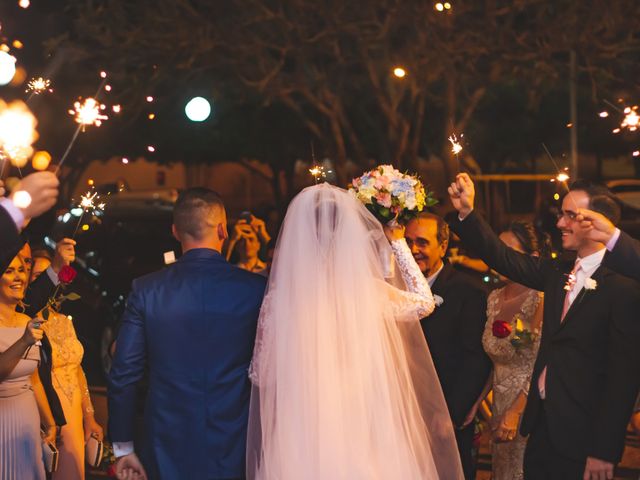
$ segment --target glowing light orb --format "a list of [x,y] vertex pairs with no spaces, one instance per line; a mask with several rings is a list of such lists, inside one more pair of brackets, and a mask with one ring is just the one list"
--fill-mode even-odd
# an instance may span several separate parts
[[4,51],[0,51],[0,85],[6,85],[10,83],[14,76],[16,72],[16,58]]
[[394,76],[395,76],[398,78],[404,78],[406,75],[406,71],[404,68],[400,67],[396,67],[393,71]]
[[605,118],[609,116],[609,113],[607,111],[603,111],[599,113],[599,115],[601,118]]
[[444,11],[444,5],[441,3],[439,2],[434,5],[434,7],[435,9],[440,12]]
[[30,0],[19,0],[18,4],[21,8],[25,9],[29,7],[30,5]]
[[19,208],[24,209],[28,207],[32,203],[32,199],[29,193],[25,191],[17,191],[12,198],[14,205]]
[[129,162],[128,158],[124,157],[122,159],[122,163],[124,164],[128,164]]
[[189,101],[185,107],[185,114],[191,121],[196,122],[201,122],[205,120],[210,116],[211,110],[211,106],[209,102],[205,98],[201,97],[195,97]]
[[35,117],[24,103],[20,101],[14,101],[8,105],[0,100],[0,151],[5,156],[9,158],[14,166],[21,168],[25,165],[33,153],[32,143],[36,141],[38,137],[36,129],[37,121]]
[[39,151],[35,153],[32,159],[32,165],[34,169],[39,171],[43,171],[47,169],[51,161],[51,156],[48,152],[44,151]]

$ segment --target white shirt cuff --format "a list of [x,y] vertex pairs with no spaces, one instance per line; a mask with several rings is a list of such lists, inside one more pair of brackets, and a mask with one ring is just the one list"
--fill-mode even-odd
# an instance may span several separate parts
[[128,455],[134,453],[134,441],[129,441],[127,442],[113,442],[112,446],[115,457],[117,458]]
[[613,250],[620,236],[621,232],[619,228],[616,228],[613,235],[612,236],[609,240],[606,245],[606,249],[609,251]]
[[49,266],[46,270],[46,272],[52,282],[55,286],[58,286],[60,282],[58,276],[51,266]]
[[461,222],[465,220],[473,210],[472,208],[465,216],[462,216],[459,212],[458,217],[459,221],[461,221]]
[[15,205],[11,199],[7,198],[0,198],[0,206],[4,208],[11,217],[17,228],[19,232],[24,225],[25,218],[23,212],[17,207]]

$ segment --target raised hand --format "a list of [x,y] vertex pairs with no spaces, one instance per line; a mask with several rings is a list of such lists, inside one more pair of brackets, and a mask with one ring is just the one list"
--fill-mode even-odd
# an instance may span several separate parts
[[64,238],[58,242],[56,246],[56,252],[51,264],[52,269],[57,273],[61,270],[63,266],[67,266],[71,264],[75,259],[75,249],[76,241],[72,239],[68,238]]
[[393,221],[392,224],[388,224],[383,227],[385,235],[390,242],[395,240],[404,239],[405,227],[401,225],[395,221]]
[[578,209],[576,220],[578,221],[581,229],[588,231],[588,237],[592,240],[606,244],[609,242],[615,231],[615,225],[603,215],[594,211],[586,209]]
[[[58,195],[59,179],[51,172],[36,172],[27,176],[20,180],[12,192],[10,197],[16,206],[21,209],[27,221],[44,213],[53,207],[56,203]],[[16,202],[16,194],[19,192],[26,192],[30,198],[28,205],[21,202]]]
[[266,228],[265,222],[261,219],[251,214],[250,220],[250,224],[253,229],[262,243],[267,244],[271,239],[271,238]]
[[456,176],[456,180],[448,187],[448,192],[454,207],[459,213],[462,218],[466,217],[474,208],[475,189],[472,181],[468,174],[464,173],[461,173]]

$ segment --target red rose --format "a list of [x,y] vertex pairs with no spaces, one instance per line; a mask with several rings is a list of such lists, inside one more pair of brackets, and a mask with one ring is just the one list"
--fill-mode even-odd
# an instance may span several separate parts
[[58,278],[61,283],[66,284],[70,284],[74,280],[77,275],[76,270],[70,266],[65,265],[61,269],[58,274]]
[[111,466],[110,464],[106,472],[108,477],[115,478],[117,477],[116,471],[115,464],[112,464]]
[[492,332],[495,337],[500,338],[505,338],[509,336],[512,330],[512,326],[507,322],[500,320],[495,320],[492,325]]

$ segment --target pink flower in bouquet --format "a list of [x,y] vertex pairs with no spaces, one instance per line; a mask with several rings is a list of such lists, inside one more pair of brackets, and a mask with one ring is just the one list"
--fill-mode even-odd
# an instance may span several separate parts
[[392,197],[390,193],[386,192],[379,192],[375,197],[378,203],[384,207],[389,208],[391,208],[392,204]]

